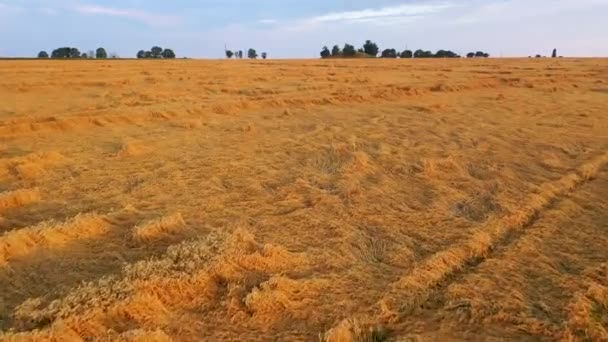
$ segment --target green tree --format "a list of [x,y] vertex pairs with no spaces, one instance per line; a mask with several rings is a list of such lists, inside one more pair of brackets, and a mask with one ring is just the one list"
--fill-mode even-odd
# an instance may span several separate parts
[[80,58],[81,56],[81,55],[80,51],[76,48],[70,48],[69,54],[69,58]]
[[332,54],[327,46],[324,46],[320,54],[321,58],[327,58]]
[[340,56],[342,53],[342,51],[338,45],[334,45],[332,49],[331,54],[333,56]]
[[96,58],[101,59],[105,59],[109,56],[108,55],[106,51],[103,47],[101,47],[96,50]]
[[153,58],[153,55],[151,51],[145,51],[144,56],[144,58],[148,59]]
[[171,49],[164,49],[162,53],[162,57],[166,59],[172,59],[176,58],[176,56],[173,50]]
[[243,59],[244,54],[242,50],[239,50],[238,53],[238,57],[239,59]]
[[375,57],[377,56],[379,52],[379,48],[377,44],[372,42],[371,40],[366,40],[366,41],[363,46],[364,52],[369,55]]
[[394,49],[386,49],[382,51],[381,56],[383,58],[397,58],[398,54],[396,50]]
[[63,48],[58,48],[52,51],[51,56],[51,58],[69,58],[70,48],[68,47],[61,47]]
[[402,53],[401,51],[400,58],[412,58],[413,56],[413,52],[410,50],[404,50]]
[[354,46],[347,43],[344,46],[343,50],[342,48],[342,54],[345,56],[350,57],[355,56],[357,52]]
[[467,58],[473,58],[475,57],[475,53],[474,52],[470,52],[467,54]]
[[557,49],[553,49],[552,56],[552,58],[557,58]]
[[257,52],[255,49],[251,48],[250,48],[247,55],[249,59],[256,59],[258,57]]
[[155,46],[151,48],[152,58],[161,58],[162,56],[163,49],[162,48],[158,46]]
[[38,54],[38,58],[49,58],[49,56],[47,52],[45,51],[40,51]]
[[263,60],[264,59],[267,59],[267,55],[268,56],[266,52],[262,52],[261,56]]
[[231,51],[231,50],[227,50],[226,49],[225,54],[228,59],[230,59],[234,56],[234,52]]
[[137,57],[139,59],[145,58],[145,52],[144,50],[140,50],[139,52],[138,50]]
[[440,50],[432,57],[439,58],[459,58],[460,56],[452,51],[448,50]]
[[429,58],[433,57],[433,53],[431,51],[427,51],[419,49],[414,52],[414,58]]

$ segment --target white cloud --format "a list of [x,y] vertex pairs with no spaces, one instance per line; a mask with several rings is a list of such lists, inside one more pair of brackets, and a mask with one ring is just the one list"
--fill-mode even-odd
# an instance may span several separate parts
[[343,21],[351,21],[360,22],[362,21],[383,20],[388,18],[393,19],[415,17],[419,17],[443,11],[456,5],[446,2],[435,2],[437,3],[419,4],[413,3],[381,8],[372,8],[354,11],[336,12],[309,18],[305,21],[316,23]]
[[259,20],[258,23],[263,24],[273,24],[277,23],[277,21],[273,19],[261,19],[263,20]]
[[172,26],[177,24],[181,20],[177,16],[157,14],[135,9],[122,9],[102,6],[94,5],[76,5],[73,9],[80,13],[92,15],[101,15],[125,18],[142,22],[152,26]]

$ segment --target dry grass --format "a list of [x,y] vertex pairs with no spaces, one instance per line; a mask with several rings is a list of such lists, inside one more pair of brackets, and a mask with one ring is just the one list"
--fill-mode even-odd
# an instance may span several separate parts
[[180,213],[176,213],[172,215],[163,217],[159,219],[144,223],[133,228],[133,240],[140,242],[148,242],[180,231],[185,227],[186,223]]
[[13,208],[19,207],[38,202],[42,199],[38,189],[21,189],[13,191],[10,192],[0,193],[0,212]]
[[606,279],[608,203],[608,122],[605,92],[597,91],[608,74],[608,62],[602,59],[362,60],[333,59],[301,61],[69,61],[7,61],[0,66],[0,250],[0,341],[75,340],[157,341],[206,340],[315,340],[342,341],[423,340],[487,340],[497,336],[510,340],[602,340],[607,338]]
[[95,237],[107,232],[109,225],[107,221],[101,216],[94,214],[79,215],[69,221],[62,223],[57,223],[52,221],[42,223],[38,225],[11,231],[6,233],[0,237],[0,266],[4,266],[13,259],[26,257],[27,255],[40,248],[57,248],[63,246],[76,239],[85,239]]

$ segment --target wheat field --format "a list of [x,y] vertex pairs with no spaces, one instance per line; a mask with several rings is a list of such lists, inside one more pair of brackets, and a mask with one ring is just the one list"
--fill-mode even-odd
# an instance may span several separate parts
[[564,59],[205,61],[1,61],[0,66],[0,341],[190,341],[246,340],[315,341],[608,340],[608,59]]

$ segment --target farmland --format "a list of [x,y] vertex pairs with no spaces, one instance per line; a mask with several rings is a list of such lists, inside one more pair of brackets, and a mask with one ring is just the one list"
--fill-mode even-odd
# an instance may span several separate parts
[[1,341],[104,339],[121,341],[168,340],[480,340],[500,339],[608,340],[608,59],[518,59],[200,61],[61,60],[0,62],[0,335]]

